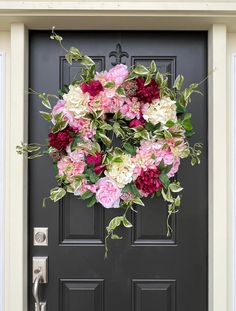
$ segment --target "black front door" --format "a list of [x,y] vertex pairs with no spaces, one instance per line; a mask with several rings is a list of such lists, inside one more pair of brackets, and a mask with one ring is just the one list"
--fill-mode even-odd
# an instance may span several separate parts
[[[167,208],[160,198],[147,200],[145,208],[138,208],[139,212],[133,218],[134,228],[123,234],[123,240],[113,241],[111,245],[108,259],[104,261],[104,242],[105,228],[110,219],[122,211],[106,210],[98,205],[94,208],[87,210],[82,201],[68,195],[60,204],[48,203],[47,208],[42,208],[42,199],[48,195],[49,190],[56,185],[51,160],[46,157],[29,162],[29,264],[34,256],[49,256],[49,283],[43,286],[41,295],[47,302],[47,311],[207,311],[207,279],[208,233],[207,226],[208,202],[207,177],[207,93],[206,82],[200,86],[204,96],[194,96],[189,108],[193,113],[193,123],[197,131],[192,140],[203,142],[204,148],[201,165],[191,168],[187,160],[182,163],[179,173],[179,178],[184,189],[180,211],[171,220],[174,231],[171,237],[166,237],[166,222]],[[68,46],[75,46],[93,58],[99,71],[111,68],[115,63],[120,62],[130,66],[136,63],[148,64],[154,58],[160,71],[170,73],[170,84],[178,73],[184,74],[187,84],[202,81],[207,74],[207,32],[94,32],[63,32],[64,44]],[[30,33],[30,87],[36,90],[55,94],[59,87],[70,82],[79,71],[78,64],[68,65],[59,46],[49,38],[50,32],[34,31]],[[39,107],[37,98],[30,96],[29,117],[29,142],[42,142],[48,133],[48,125],[38,114]],[[33,227],[48,227],[49,238],[48,247],[33,246]],[[34,310],[33,298],[31,294],[32,281],[31,266],[29,266],[29,310]]]

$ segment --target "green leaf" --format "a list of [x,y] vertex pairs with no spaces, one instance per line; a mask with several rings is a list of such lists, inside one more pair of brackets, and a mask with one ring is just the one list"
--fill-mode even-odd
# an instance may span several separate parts
[[96,197],[94,194],[89,201],[86,206],[87,207],[89,208],[94,206],[96,202],[97,202]]
[[79,48],[73,47],[70,48],[70,52],[73,56],[74,54],[77,58],[81,58],[81,56],[82,56],[80,51],[77,49]]
[[173,203],[174,201],[169,189],[165,192],[165,191],[162,187],[161,193],[163,197],[164,200],[168,202]]
[[95,63],[94,62],[89,56],[85,55],[81,58],[83,59],[79,62],[82,64],[89,67],[94,65]]
[[97,132],[102,142],[106,145],[110,145],[111,143],[110,137],[109,139],[105,134],[104,134],[100,132]]
[[140,197],[140,194],[136,186],[132,183],[129,184],[131,193],[136,197]]
[[99,177],[91,170],[87,170],[86,172],[89,178],[89,179],[92,183],[96,183],[98,181]]
[[146,130],[150,131],[154,131],[155,130],[155,126],[151,123],[149,122],[145,124],[145,126]]
[[119,123],[117,122],[116,121],[113,125],[113,130],[116,136],[116,137],[120,137],[119,136],[123,138],[125,137],[125,133],[123,129],[121,128]]
[[168,139],[172,139],[172,135],[169,131],[165,130],[164,131],[164,135],[165,139],[170,140]]
[[181,201],[180,196],[178,196],[176,197],[174,202],[175,206],[178,206],[176,207],[180,206]]
[[63,130],[64,129],[65,129],[68,124],[68,120],[64,120],[64,121],[57,122],[52,128],[52,132],[55,133],[56,133]]
[[154,60],[152,60],[150,66],[149,71],[151,72],[149,73],[153,73],[152,74],[156,72],[157,68],[156,64]]
[[43,98],[41,102],[42,102],[42,103],[46,108],[51,109],[51,105],[49,100],[46,96],[45,98]]
[[73,56],[69,51],[65,56],[66,59],[69,64],[72,64]]
[[145,87],[147,85],[151,82],[151,75],[149,72],[146,77],[145,84],[144,82]]
[[133,226],[129,220],[124,216],[123,217],[122,221],[124,226],[127,228],[131,228]]
[[115,240],[124,238],[120,236],[119,236],[116,234],[112,234],[111,237],[111,239]]
[[169,187],[171,191],[177,193],[175,192],[179,192],[183,190],[183,188],[177,183],[171,183],[169,186]]
[[178,75],[176,79],[175,80],[173,87],[173,88],[177,88],[175,89],[180,90],[183,84],[184,80],[184,79],[183,75]]
[[136,150],[134,146],[133,147],[130,143],[127,143],[123,144],[124,149],[129,153],[129,154],[134,155],[136,154]]
[[161,173],[162,171],[165,167],[165,165],[163,160],[163,158],[159,164],[158,169]]
[[149,70],[144,66],[140,64],[137,64],[134,69],[133,72],[138,75],[147,75],[149,72]]
[[141,199],[137,197],[133,199],[133,202],[136,204],[143,206],[145,206],[145,205]]
[[94,193],[88,190],[82,194],[81,197],[84,201],[85,200],[91,198],[94,194]]
[[62,198],[66,195],[66,193],[65,189],[58,187],[54,187],[56,188],[51,189],[50,194],[50,199],[55,202],[56,202]]
[[43,119],[49,122],[51,122],[52,118],[52,114],[44,111],[39,111],[40,114]]
[[116,157],[112,159],[112,162],[115,163],[122,163],[123,161],[121,157]]
[[184,119],[182,120],[182,124],[185,130],[188,131],[192,131],[193,128],[191,122],[191,113],[187,113],[184,115]]
[[167,175],[162,173],[159,177],[160,180],[162,184],[165,188],[168,188],[170,182],[168,176]]
[[114,88],[115,87],[115,83],[116,82],[113,81],[105,83],[104,87],[107,88]]
[[169,128],[170,128],[176,123],[174,121],[170,120],[168,120],[165,125],[166,126]]
[[123,216],[118,216],[114,218],[110,221],[110,222],[106,229],[108,232],[109,233],[113,231],[119,226],[120,226],[120,225],[123,220]]
[[126,96],[125,91],[122,87],[118,87],[116,90],[116,93],[121,96]]

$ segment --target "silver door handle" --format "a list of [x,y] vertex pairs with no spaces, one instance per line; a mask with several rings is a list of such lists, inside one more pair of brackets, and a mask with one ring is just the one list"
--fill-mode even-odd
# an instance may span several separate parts
[[33,288],[32,292],[35,300],[35,311],[46,311],[46,302],[40,302],[39,297],[39,285],[41,282],[42,277],[39,273],[39,275],[37,275],[35,279],[33,284]]
[[47,264],[48,258],[46,257],[33,257],[33,286],[32,293],[35,300],[35,306],[34,310],[37,311],[46,311],[46,302],[41,302],[39,298],[39,288],[40,284],[48,283],[47,282]]
[[40,279],[41,279],[41,275],[37,275],[33,284],[33,291],[32,291],[35,301],[35,311],[40,311],[39,292],[38,294],[39,289]]

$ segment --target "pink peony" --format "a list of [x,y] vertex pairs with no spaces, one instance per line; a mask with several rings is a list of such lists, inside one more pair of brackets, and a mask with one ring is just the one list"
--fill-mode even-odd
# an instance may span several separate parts
[[104,75],[106,80],[110,81],[114,81],[116,85],[116,86],[120,86],[128,76],[129,72],[127,66],[122,64],[119,64],[117,65],[111,69]]
[[98,189],[96,193],[96,198],[98,202],[102,204],[105,208],[118,208],[119,206],[121,194],[122,194],[116,183],[111,179],[108,177],[102,177],[96,184],[96,185]]

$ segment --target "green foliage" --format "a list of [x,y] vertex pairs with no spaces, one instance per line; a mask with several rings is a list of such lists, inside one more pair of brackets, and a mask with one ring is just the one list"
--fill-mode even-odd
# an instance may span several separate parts
[[136,148],[132,145],[129,143],[124,143],[123,146],[124,148],[129,154],[134,155],[136,154]]
[[63,198],[66,194],[66,190],[60,187],[56,187],[52,189],[51,188],[50,195],[50,199],[54,202],[56,202]]

